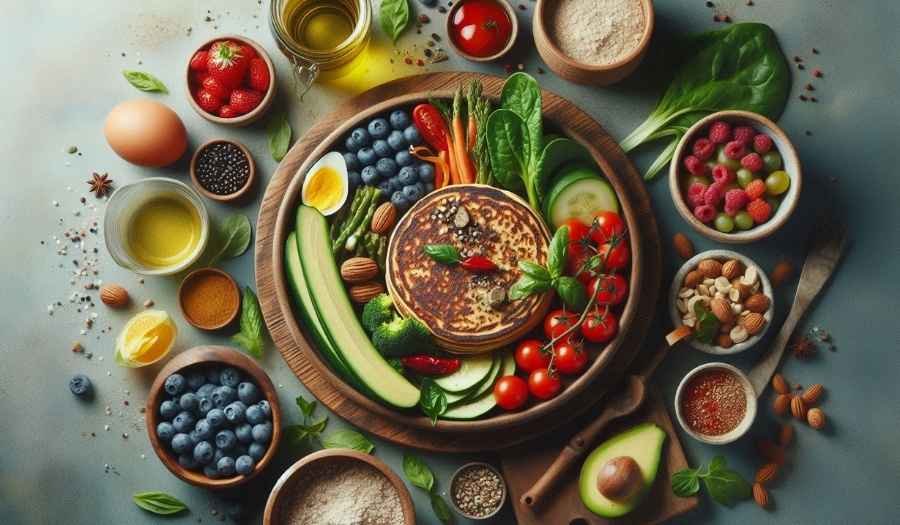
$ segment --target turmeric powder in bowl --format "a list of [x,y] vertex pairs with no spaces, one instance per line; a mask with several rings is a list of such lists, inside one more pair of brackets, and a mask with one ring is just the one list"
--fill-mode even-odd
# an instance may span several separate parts
[[237,316],[240,306],[240,294],[238,286],[232,277],[224,271],[213,268],[202,268],[189,273],[182,282],[179,291],[179,302],[183,315],[188,323],[195,327],[206,330],[214,330],[222,328],[232,322]]

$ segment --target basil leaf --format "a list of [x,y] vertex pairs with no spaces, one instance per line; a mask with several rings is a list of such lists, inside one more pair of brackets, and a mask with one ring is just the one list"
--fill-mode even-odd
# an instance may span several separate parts
[[733,506],[736,502],[747,499],[751,497],[752,489],[751,485],[736,472],[726,468],[721,468],[714,471],[710,468],[710,473],[702,479],[712,499],[721,504],[727,506]]
[[496,109],[487,119],[487,138],[488,150],[493,175],[500,185],[509,191],[520,192],[527,188],[525,181],[528,176],[529,170],[531,140],[525,121],[516,113],[508,109]]
[[434,492],[430,492],[430,502],[435,515],[442,524],[453,524],[454,519],[449,507],[443,498],[438,494]]
[[288,151],[290,145],[292,134],[292,130],[286,114],[283,112],[279,112],[272,117],[268,124],[268,140],[270,152],[274,160],[281,161]]
[[209,246],[211,250],[207,257],[206,266],[212,266],[221,260],[233,258],[240,256],[248,249],[252,235],[252,228],[249,220],[244,214],[232,214],[219,223],[215,223],[213,239]]
[[705,476],[717,471],[727,469],[727,461],[725,457],[721,455],[717,455],[712,459],[707,467]]
[[384,31],[392,40],[395,44],[400,35],[407,26],[409,22],[410,14],[410,9],[407,0],[382,0],[380,7],[379,15],[381,26]]
[[434,476],[432,471],[424,461],[415,455],[405,453],[403,457],[403,471],[408,480],[415,486],[430,493],[434,485]]
[[671,484],[673,492],[676,496],[683,497],[688,497],[698,493],[700,486],[700,479],[697,470],[688,468],[677,472],[671,477]]
[[423,251],[430,257],[437,262],[450,265],[460,262],[460,256],[458,251],[454,246],[446,244],[437,244],[433,245],[427,245],[423,247]]
[[232,340],[244,348],[250,354],[258,359],[262,357],[264,348],[263,329],[263,319],[256,295],[251,288],[245,286],[242,302],[242,311],[240,321],[240,332],[232,337]]
[[568,308],[576,312],[584,310],[587,303],[586,291],[584,286],[580,281],[573,277],[569,276],[563,276],[559,278],[555,288],[560,297]]
[[569,240],[569,230],[568,226],[561,226],[554,234],[550,244],[548,258],[548,269],[552,280],[562,275],[566,264],[566,257]]
[[698,301],[694,306],[694,312],[697,318],[696,325],[694,331],[694,337],[699,341],[708,344],[712,343],[719,329],[719,321],[709,310]]
[[289,446],[296,451],[307,451],[310,447],[310,438],[313,437],[305,425],[291,425],[283,428],[285,438]]
[[317,406],[317,401],[307,401],[303,396],[296,396],[295,402],[300,410],[302,415],[306,418],[311,417]]
[[539,280],[527,275],[522,275],[510,288],[508,292],[508,297],[510,301],[519,300],[533,294],[543,293],[550,289],[550,282],[545,280]]
[[132,498],[134,503],[140,508],[152,513],[159,515],[171,515],[188,509],[183,502],[172,496],[166,493],[157,491],[148,491],[146,492],[140,492],[133,494]]
[[373,451],[375,447],[373,443],[366,438],[363,434],[351,429],[344,429],[332,433],[324,437],[322,443],[325,448],[344,448],[356,450],[367,454]]
[[551,279],[550,272],[545,267],[530,261],[519,261],[518,266],[525,276],[526,275],[540,281],[550,281]]
[[151,92],[168,93],[166,86],[158,78],[148,73],[137,71],[123,70],[123,75],[128,82],[134,87],[145,92]]
[[443,390],[430,378],[424,378],[420,386],[420,399],[419,404],[423,412],[431,418],[433,426],[437,423],[439,416],[446,412],[448,406],[446,396]]

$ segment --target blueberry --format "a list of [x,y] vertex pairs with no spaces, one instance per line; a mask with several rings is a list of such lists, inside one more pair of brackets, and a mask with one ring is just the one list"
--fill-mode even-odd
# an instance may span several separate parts
[[411,145],[417,145],[421,143],[421,137],[417,128],[411,125],[405,128],[403,132],[405,140]]
[[206,383],[196,390],[196,395],[200,398],[208,398],[217,387],[217,385],[212,383]]
[[402,186],[412,185],[418,181],[418,174],[416,169],[410,166],[405,166],[399,170],[398,176],[398,180],[400,181]]
[[219,408],[213,408],[207,413],[206,418],[210,426],[213,430],[217,430],[223,427],[227,420],[226,419],[223,410]]
[[398,168],[396,162],[391,158],[383,158],[378,160],[376,164],[376,168],[379,174],[383,177],[390,177],[396,174]]
[[345,141],[345,147],[348,151],[352,153],[356,153],[360,149],[361,145],[357,143],[354,139],[352,135],[347,137]]
[[212,463],[215,464],[223,457],[225,457],[226,453],[222,449],[216,448],[214,454]]
[[184,433],[178,433],[173,436],[171,443],[171,447],[173,451],[177,454],[185,454],[192,450],[193,445],[188,434]]
[[374,166],[371,165],[364,167],[361,173],[361,178],[363,183],[370,186],[377,184],[380,178],[380,176],[377,170]]
[[390,202],[397,208],[401,211],[405,211],[410,205],[410,203],[404,195],[403,191],[395,191],[391,196]]
[[186,411],[182,411],[176,415],[172,422],[173,426],[177,432],[188,432],[194,427],[196,420],[193,415]]
[[264,423],[254,425],[252,429],[252,433],[253,439],[255,443],[265,444],[268,443],[271,438],[272,432],[272,425],[269,421]]
[[357,188],[361,183],[361,177],[359,172],[355,171],[348,171],[348,185],[350,190]]
[[235,468],[238,474],[245,475],[249,475],[253,470],[255,464],[254,460],[251,456],[247,455],[242,455],[237,458],[235,464]]
[[240,424],[244,419],[245,412],[247,407],[242,401],[235,401],[224,407],[224,413],[226,418],[231,424]]
[[408,185],[404,187],[403,192],[404,196],[411,202],[415,202],[419,200],[423,195],[423,191],[418,185],[412,184],[414,185]]
[[187,392],[182,394],[179,400],[179,405],[182,410],[190,412],[194,412],[198,410],[199,399],[193,392]]
[[85,375],[81,374],[77,374],[69,380],[69,388],[72,394],[79,397],[87,398],[91,397],[93,390],[91,380]]
[[390,114],[389,118],[391,126],[396,130],[402,130],[410,125],[410,119],[409,114],[402,110],[395,110]]
[[426,183],[433,182],[435,173],[434,166],[428,163],[423,163],[418,166],[417,170],[420,180]]
[[192,430],[188,434],[191,441],[192,445],[195,445],[203,440],[199,435],[196,430],[196,428]]
[[359,165],[357,157],[355,153],[348,152],[343,154],[343,156],[347,169],[351,170],[358,169]]
[[252,436],[252,427],[249,423],[245,423],[237,426],[234,431],[237,438],[240,443],[247,444],[251,443],[253,439]]
[[402,131],[398,130],[393,130],[386,139],[391,148],[396,151],[406,151],[408,146],[408,145]]
[[388,122],[383,118],[376,118],[371,121],[368,125],[368,131],[371,136],[376,139],[380,139],[385,138],[388,134],[390,130]]
[[159,411],[161,417],[165,419],[170,420],[175,417],[178,413],[180,408],[178,404],[173,400],[166,400],[161,403]]
[[232,388],[236,388],[241,381],[241,372],[237,368],[231,367],[226,367],[221,371],[220,376],[220,381],[221,385],[226,386]]
[[246,405],[252,404],[258,401],[260,397],[260,393],[259,390],[254,383],[248,382],[243,382],[238,385],[238,399]]
[[388,181],[388,191],[384,193],[392,193],[395,191],[402,189],[403,185],[400,181],[399,176],[393,176]]
[[258,405],[252,405],[246,408],[245,417],[246,421],[252,425],[256,424],[261,423],[265,420],[265,415],[262,410]]
[[208,397],[199,398],[198,405],[198,414],[205,416],[214,406],[212,400]]
[[211,425],[207,419],[203,418],[198,420],[195,426],[194,431],[201,440],[208,440],[212,437],[213,429]]
[[399,166],[404,167],[411,167],[415,160],[409,152],[405,151],[398,151],[394,157],[395,161]]
[[188,454],[182,454],[178,456],[178,462],[182,467],[187,469],[194,470],[198,468],[199,466],[194,458],[192,453]]
[[232,430],[226,429],[218,432],[215,437],[215,443],[218,448],[223,450],[227,450],[233,447],[237,444],[237,439],[235,434]]
[[211,443],[207,441],[201,441],[194,446],[193,453],[194,458],[197,463],[205,465],[210,463],[212,461],[214,454],[214,449]]
[[214,406],[218,408],[223,408],[236,399],[237,399],[237,392],[230,386],[224,386],[217,387],[213,392],[211,396]]
[[366,166],[373,165],[377,160],[377,156],[373,148],[369,147],[362,147],[357,153],[357,157],[358,161],[361,166]]
[[218,460],[217,464],[217,469],[220,476],[233,476],[235,473],[235,459],[229,456],[225,456]]
[[170,395],[175,396],[180,394],[186,389],[186,379],[181,375],[176,373],[167,377],[164,383],[164,390]]
[[220,384],[220,371],[218,367],[211,367],[207,369],[205,374],[207,382],[217,386]]
[[271,418],[272,414],[271,404],[266,400],[261,400],[258,404],[259,408],[261,409],[263,413],[266,418]]
[[160,422],[157,426],[156,432],[159,439],[166,442],[170,442],[175,434],[176,432],[172,424],[164,421],[165,422]]
[[373,145],[373,149],[377,156],[382,158],[393,157],[394,151],[389,145],[387,141],[382,139],[378,139]]
[[393,187],[390,180],[384,180],[377,185],[378,189],[380,190],[382,194],[389,194],[393,192]]
[[203,472],[206,477],[213,479],[219,478],[220,476],[216,466],[214,464],[210,464],[203,467]]
[[364,128],[360,127],[355,129],[351,132],[351,137],[359,148],[364,147],[369,145],[371,139],[368,132]]
[[248,449],[248,453],[251,457],[257,461],[260,461],[266,453],[267,447],[262,444],[254,442],[249,445]]
[[203,373],[197,372],[192,372],[186,376],[187,385],[190,390],[195,392],[206,383],[206,379]]

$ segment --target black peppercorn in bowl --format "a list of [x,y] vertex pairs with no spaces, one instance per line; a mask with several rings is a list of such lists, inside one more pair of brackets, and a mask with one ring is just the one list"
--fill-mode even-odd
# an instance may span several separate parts
[[254,161],[248,149],[242,144],[235,141],[223,139],[214,139],[200,146],[193,155],[190,167],[191,178],[194,186],[200,193],[210,199],[222,202],[236,201],[242,197],[251,189],[256,177]]

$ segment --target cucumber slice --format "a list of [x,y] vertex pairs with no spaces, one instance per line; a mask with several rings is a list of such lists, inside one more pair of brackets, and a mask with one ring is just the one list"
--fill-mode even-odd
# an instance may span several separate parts
[[596,212],[607,211],[619,212],[619,204],[614,191],[610,184],[595,170],[583,167],[574,167],[564,172],[554,183],[545,201],[545,217],[554,229],[560,227],[566,219],[577,218],[587,225],[590,225]]
[[494,380],[499,372],[502,364],[502,358],[496,352],[494,354],[492,366],[490,371],[484,380],[465,391],[456,393],[445,391],[445,396],[449,406],[457,405],[470,399],[477,397],[483,392],[482,388],[486,383]]
[[452,374],[435,379],[435,382],[440,388],[448,392],[455,393],[464,392],[477,385],[486,378],[490,371],[493,363],[493,354],[485,354],[477,356],[461,359],[461,365],[459,369]]
[[[458,420],[468,420],[477,418],[487,413],[496,406],[496,401],[493,394],[493,387],[494,381],[491,381],[490,386],[481,396],[476,398],[470,402],[452,407],[445,412],[441,417],[445,419]],[[498,377],[514,374],[516,369],[514,357],[511,352],[506,352],[503,357],[503,362]]]

